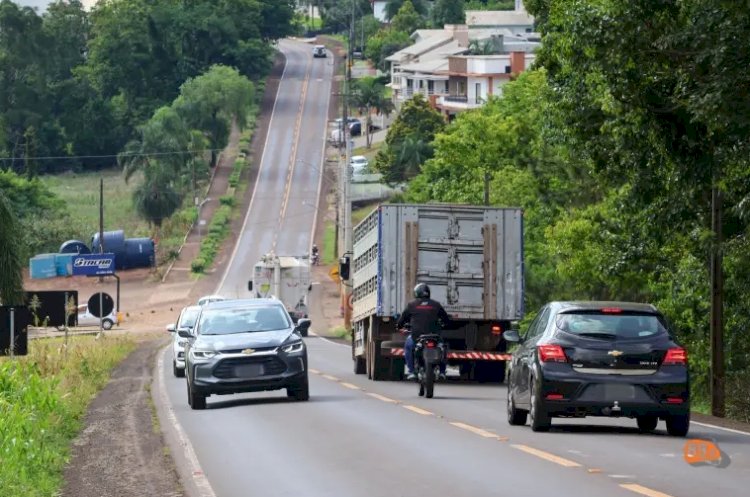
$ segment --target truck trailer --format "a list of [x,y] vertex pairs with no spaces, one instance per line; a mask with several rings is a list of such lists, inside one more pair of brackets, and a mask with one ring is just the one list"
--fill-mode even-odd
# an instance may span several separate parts
[[505,375],[505,360],[509,359],[502,333],[523,317],[524,268],[523,245],[523,218],[521,209],[432,204],[422,205],[384,204],[379,206],[354,228],[350,270],[352,277],[352,356],[355,374],[366,374],[372,380],[401,380],[404,374],[404,337],[395,327],[398,315],[413,298],[413,289],[417,283],[429,284],[432,298],[442,304],[452,319],[441,332],[449,346],[448,365],[458,366],[462,378],[484,382],[503,382]]
[[301,318],[308,318],[308,297],[311,290],[311,270],[308,256],[280,256],[270,253],[263,256],[254,266],[252,279],[249,283],[249,290],[254,293],[255,298],[276,298],[283,303],[295,323]]

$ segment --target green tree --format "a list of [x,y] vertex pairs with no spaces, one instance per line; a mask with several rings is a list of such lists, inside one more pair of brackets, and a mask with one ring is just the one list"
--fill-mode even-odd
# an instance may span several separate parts
[[414,5],[411,0],[405,0],[394,17],[391,18],[391,25],[392,29],[410,34],[420,28],[424,27],[425,23],[424,17],[416,10]]
[[254,85],[235,69],[226,66],[214,65],[206,73],[187,81],[181,86],[179,98],[174,102],[174,107],[190,127],[204,132],[211,149],[211,167],[216,166],[217,151],[223,149],[227,144],[233,118],[240,128],[244,128],[249,110],[254,98]]
[[[376,158],[375,167],[383,176],[384,181],[391,184],[400,183],[416,175],[422,162],[431,156],[429,146],[437,133],[444,128],[445,122],[440,114],[432,108],[422,95],[416,95],[403,104],[396,119],[389,129],[386,138],[384,148],[380,150]],[[403,143],[408,137],[409,142],[404,148]],[[415,164],[414,158],[419,158],[419,164]]]
[[161,228],[163,221],[171,216],[178,209],[182,202],[182,195],[175,189],[169,169],[158,163],[150,163],[146,171],[144,182],[135,189],[133,198],[137,212],[146,220],[158,228]]
[[400,31],[390,28],[380,30],[375,36],[368,39],[366,43],[365,55],[380,71],[387,72],[389,68],[389,62],[385,59],[397,51],[409,46],[412,42],[410,36],[406,32]]
[[365,114],[365,121],[364,125],[366,136],[366,147],[371,148],[371,135],[370,130],[372,123],[372,112],[375,111],[377,115],[383,114],[388,115],[393,111],[394,107],[392,101],[386,95],[386,87],[373,77],[365,77],[354,81],[352,89],[352,98],[353,104],[357,107],[361,114]]
[[7,305],[22,303],[22,288],[23,290],[21,247],[19,242],[22,238],[21,228],[8,200],[2,188],[0,188],[0,303]]
[[433,27],[440,29],[447,24],[464,24],[466,20],[465,17],[465,0],[437,0],[434,5],[430,13]]
[[412,3],[413,10],[421,16],[426,17],[429,9],[425,0],[388,0],[388,1],[385,7],[385,15],[387,20],[393,22],[400,10],[406,3]]

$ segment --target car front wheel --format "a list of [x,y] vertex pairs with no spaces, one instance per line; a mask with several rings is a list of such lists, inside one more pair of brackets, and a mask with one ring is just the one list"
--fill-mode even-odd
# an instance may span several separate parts
[[295,385],[293,386],[287,387],[287,396],[294,399],[298,401],[309,401],[309,385],[308,378],[306,375],[305,378]]
[[206,408],[206,396],[194,392],[190,385],[189,381],[186,382],[187,386],[188,402],[190,406],[193,410],[201,410]]
[[522,426],[526,424],[528,412],[527,411],[516,408],[512,393],[510,386],[509,386],[507,394],[507,412],[508,424],[515,426]]
[[113,321],[106,319],[104,321],[103,319],[102,325],[103,329],[108,330],[110,330],[113,326]]
[[185,370],[177,367],[176,361],[173,361],[173,375],[178,378],[181,378],[185,376]]

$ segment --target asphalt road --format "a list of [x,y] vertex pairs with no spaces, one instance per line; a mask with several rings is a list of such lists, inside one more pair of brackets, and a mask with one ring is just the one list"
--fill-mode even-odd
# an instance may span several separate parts
[[312,59],[312,45],[284,40],[279,45],[288,60],[280,83],[251,204],[247,212],[242,231],[228,268],[218,290],[220,294],[235,298],[251,297],[246,287],[254,265],[263,254],[273,251],[278,255],[304,255],[310,252],[312,231],[317,213],[317,203],[322,167],[333,66],[332,58]]
[[[205,411],[192,411],[187,404],[185,381],[171,376],[171,350],[164,350],[158,388],[163,393],[162,424],[180,433],[171,447],[183,476],[195,479],[198,495],[226,497],[244,496],[371,497],[428,495],[457,497],[464,496],[513,495],[692,497],[745,495],[750,487],[750,434],[692,424],[690,437],[715,441],[731,462],[727,467],[692,467],[682,459],[685,440],[667,436],[662,421],[655,434],[638,434],[633,420],[619,419],[554,420],[550,433],[534,433],[527,427],[510,427],[505,419],[506,387],[453,382],[437,383],[435,399],[418,398],[416,384],[371,381],[353,374],[349,347],[315,337],[308,337],[311,399],[300,403],[288,400],[284,391],[210,397]],[[316,210],[306,204],[315,202],[319,180],[331,67],[326,60],[312,60],[309,45],[282,43],[288,62],[281,84],[255,196],[233,261],[219,291],[230,296],[243,296],[250,269],[259,255],[275,246],[277,251],[307,251]]]

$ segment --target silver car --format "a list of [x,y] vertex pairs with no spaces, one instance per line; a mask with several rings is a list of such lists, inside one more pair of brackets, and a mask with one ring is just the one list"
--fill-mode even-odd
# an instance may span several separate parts
[[175,377],[184,377],[185,373],[185,364],[184,347],[188,340],[180,336],[178,331],[182,330],[190,332],[193,328],[201,310],[201,306],[196,305],[183,308],[176,323],[169,324],[166,328],[169,332],[173,333],[173,340],[172,344],[173,356],[173,373]]
[[282,303],[274,299],[249,299],[210,303],[203,307],[193,332],[178,330],[179,336],[189,339],[185,349],[188,402],[192,409],[205,409],[206,398],[211,395],[286,389],[288,397],[301,401],[309,400],[307,361],[307,349],[302,337],[310,326],[310,319],[300,319],[295,325]]

